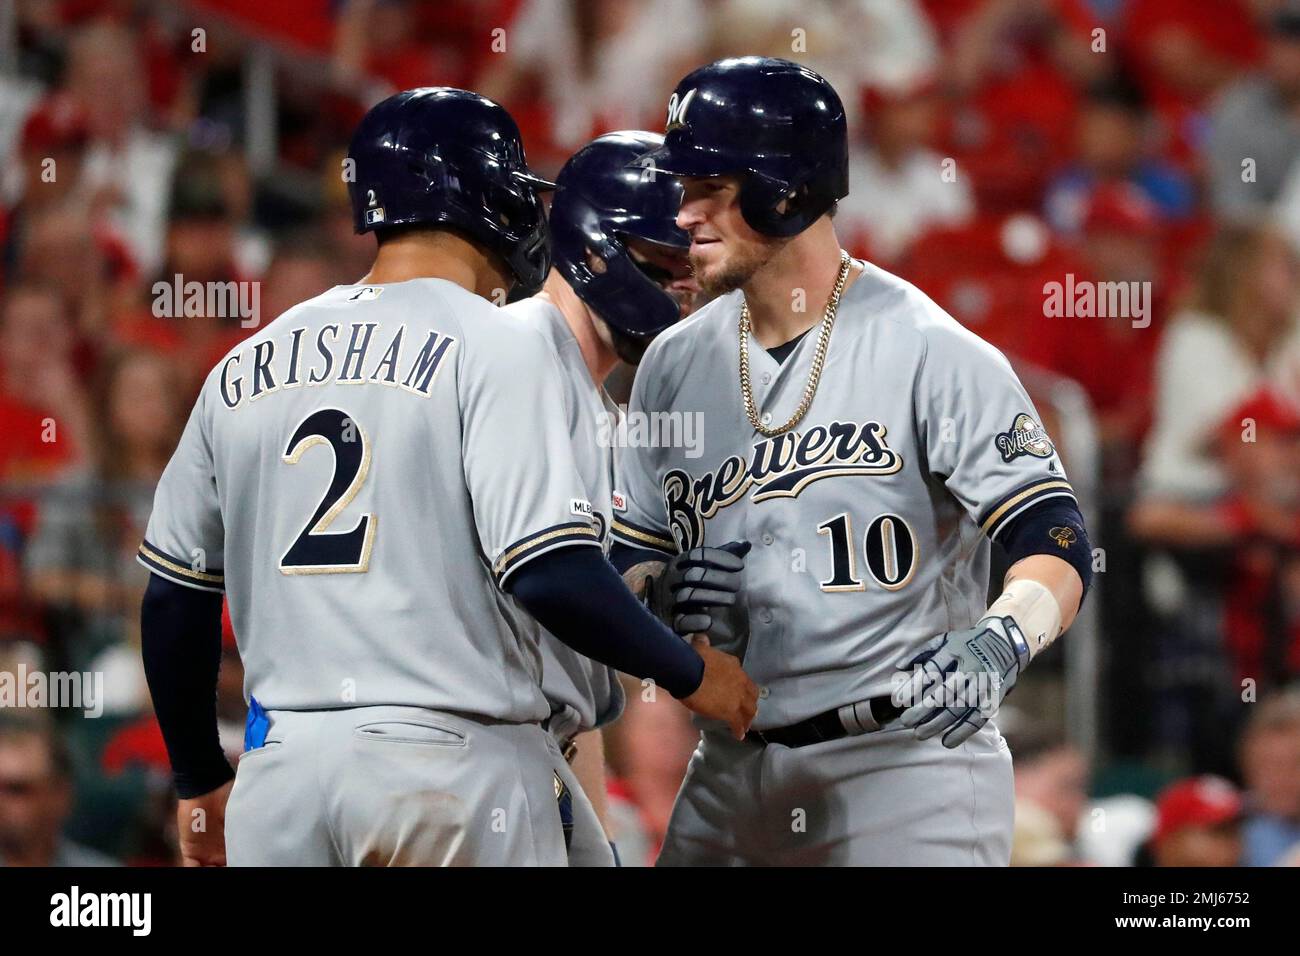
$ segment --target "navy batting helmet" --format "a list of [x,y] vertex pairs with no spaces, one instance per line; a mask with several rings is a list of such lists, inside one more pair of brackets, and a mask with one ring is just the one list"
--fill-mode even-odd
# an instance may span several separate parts
[[664,145],[648,155],[658,169],[677,176],[704,177],[735,173],[744,176],[740,194],[742,215],[752,228],[767,235],[787,237],[801,232],[848,194],[848,145],[845,112],[839,96],[824,78],[798,63],[767,57],[727,58],[699,68],[683,78],[670,98]]
[[[651,338],[681,318],[678,303],[631,258],[626,239],[636,238],[686,251],[690,237],[674,223],[682,198],[682,187],[672,176],[635,163],[639,157],[663,144],[661,135],[638,131],[625,131],[603,135],[582,148],[560,170],[549,215],[555,264],[578,295],[592,310],[615,329],[638,338]],[[592,270],[592,255],[605,263],[600,271]]]
[[368,112],[353,135],[348,155],[356,167],[349,188],[356,232],[361,233],[414,224],[455,228],[481,243],[504,260],[518,283],[529,290],[539,287],[549,268],[550,260],[544,208],[536,190],[554,186],[529,171],[517,125],[505,109],[488,98],[459,89],[434,87],[408,90],[385,99]]

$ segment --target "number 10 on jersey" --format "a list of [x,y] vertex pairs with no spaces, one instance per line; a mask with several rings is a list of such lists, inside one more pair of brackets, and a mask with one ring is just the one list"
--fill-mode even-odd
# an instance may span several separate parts
[[[907,585],[915,572],[918,556],[916,538],[909,525],[899,515],[883,514],[873,520],[864,535],[863,546],[867,571],[878,585],[888,590],[897,590]],[[831,576],[819,583],[823,592],[864,591],[866,586],[857,571],[856,548],[850,515],[841,513],[818,526],[818,535],[828,535],[831,549]]]

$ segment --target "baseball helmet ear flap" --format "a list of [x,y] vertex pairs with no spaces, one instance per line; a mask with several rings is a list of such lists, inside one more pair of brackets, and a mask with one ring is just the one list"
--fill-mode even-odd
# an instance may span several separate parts
[[435,203],[446,205],[442,195],[448,184],[448,165],[439,149],[431,148],[419,153],[408,151],[396,157],[398,169],[389,171],[387,176],[367,176],[364,182],[357,181],[356,193],[364,192],[363,202],[354,202],[355,232],[362,233],[397,226],[429,221],[431,215],[426,209]]
[[557,247],[557,263],[566,279],[584,301],[604,320],[623,333],[635,337],[652,337],[680,319],[680,308],[675,300],[661,289],[638,267],[629,250],[626,236],[617,232],[596,207],[566,194],[557,213],[554,207],[550,225]]
[[686,254],[690,238],[674,224],[683,191],[673,176],[656,176],[654,168],[640,165],[637,160],[663,141],[658,135],[639,131],[622,131],[601,136],[576,153],[561,169],[549,219],[556,266],[577,294],[601,319],[626,336],[646,341],[681,318],[680,304],[660,284],[662,277],[652,277],[653,268],[637,260],[629,245],[635,239]]
[[789,183],[772,179],[760,173],[752,172],[747,175],[740,191],[741,212],[746,222],[757,231],[766,235],[782,238],[792,237],[803,231],[834,207],[839,197],[847,193],[847,183],[832,182],[824,178],[809,177],[800,183]]

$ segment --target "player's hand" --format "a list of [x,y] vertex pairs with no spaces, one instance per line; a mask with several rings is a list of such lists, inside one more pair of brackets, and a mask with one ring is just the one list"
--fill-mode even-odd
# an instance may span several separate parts
[[713,649],[705,635],[697,633],[691,637],[692,645],[704,660],[704,674],[700,685],[694,693],[681,701],[699,716],[726,722],[737,740],[743,740],[756,714],[759,690],[743,669],[738,659],[732,655]]
[[717,548],[700,547],[681,553],[669,561],[662,574],[646,582],[646,602],[652,613],[682,636],[707,632],[713,624],[712,609],[733,607],[740,588],[745,556],[751,548],[750,542],[735,541]]
[[929,642],[920,654],[900,666],[893,694],[894,703],[907,708],[899,718],[903,725],[913,729],[918,739],[925,740],[941,734],[944,747],[955,748],[977,732],[991,717],[1014,686],[1019,673],[1028,659],[1028,646],[1012,617],[987,617],[973,628],[945,633]]
[[224,867],[226,863],[224,825],[226,806],[235,781],[229,780],[223,786],[198,797],[179,800],[177,815],[179,843],[183,867]]

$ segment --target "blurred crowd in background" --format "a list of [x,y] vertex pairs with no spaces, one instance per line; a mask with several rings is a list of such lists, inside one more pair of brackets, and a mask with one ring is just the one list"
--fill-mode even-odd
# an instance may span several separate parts
[[[155,282],[257,282],[261,320],[367,271],[374,239],[354,236],[341,166],[352,125],[382,95],[417,85],[461,85],[500,99],[520,121],[532,165],[551,174],[590,137],[617,128],[661,129],[668,93],[688,69],[721,56],[760,53],[799,60],[826,75],[845,99],[853,142],[850,191],[835,220],[845,247],[918,284],[958,319],[1008,354],[1032,391],[1085,500],[1098,560],[1092,612],[1101,657],[1091,687],[1096,727],[1066,726],[1059,644],[999,720],[1016,756],[1018,863],[1268,865],[1300,862],[1300,135],[1300,5],[1285,0],[315,0],[172,2],[129,0],[14,0],[0,23],[0,671],[103,673],[103,715],[0,707],[0,863],[171,863],[175,854],[169,770],[138,660],[138,610],[147,572],[133,561],[160,477],[204,374],[250,328],[236,315],[157,316]],[[606,733],[615,829],[626,864],[652,861],[695,737],[683,708],[643,703],[633,683],[626,716]],[[1133,283],[1145,293],[1120,315],[1054,314],[1045,304],[1048,283]],[[241,749],[244,714],[239,660],[228,621],[218,709],[231,758]]]

